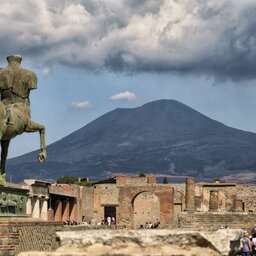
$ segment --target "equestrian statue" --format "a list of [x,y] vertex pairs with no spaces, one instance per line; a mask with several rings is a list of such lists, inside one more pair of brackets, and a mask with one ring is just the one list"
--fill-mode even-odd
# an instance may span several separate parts
[[38,162],[43,163],[46,159],[45,129],[44,126],[31,120],[30,109],[30,102],[29,98],[30,90],[37,88],[37,78],[35,73],[29,70],[22,68],[21,65],[22,57],[19,55],[12,55],[7,57],[8,64],[7,67],[0,69],[0,92],[1,96],[0,107],[0,130],[1,152],[0,175],[0,185],[6,185],[6,162],[10,140],[24,132],[29,133],[39,131],[40,135],[40,152],[38,155]]

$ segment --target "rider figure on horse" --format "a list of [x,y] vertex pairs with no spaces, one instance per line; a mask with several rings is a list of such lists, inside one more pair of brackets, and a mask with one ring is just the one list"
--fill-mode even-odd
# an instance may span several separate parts
[[1,91],[0,89],[1,99],[2,103],[5,105],[8,113],[8,124],[13,125],[13,119],[11,115],[11,109],[15,108],[15,103],[22,103],[20,102],[26,103],[29,109],[30,104],[29,97],[30,90],[37,88],[37,78],[35,73],[31,71],[21,68],[20,63],[21,65],[22,57],[19,55],[12,55],[7,57],[8,66],[0,70],[0,85]]

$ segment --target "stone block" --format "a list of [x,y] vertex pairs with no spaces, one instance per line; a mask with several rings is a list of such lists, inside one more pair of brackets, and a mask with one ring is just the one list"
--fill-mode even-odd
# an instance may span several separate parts
[[213,256],[226,255],[234,255],[239,246],[238,247],[242,232],[241,230],[224,230],[213,232],[170,230],[160,230],[103,230],[99,232],[96,230],[77,232],[59,232],[57,233],[61,241],[61,246],[56,252],[46,252],[42,253],[38,252],[25,252],[18,256],[89,256],[87,255],[101,256],[105,255],[112,256],[122,255],[129,256],[141,256],[145,255],[150,256],[175,255],[186,256],[197,255],[202,256],[209,255]]

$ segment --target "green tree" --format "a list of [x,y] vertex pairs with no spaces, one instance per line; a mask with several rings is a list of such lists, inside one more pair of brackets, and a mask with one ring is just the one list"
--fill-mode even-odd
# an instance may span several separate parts
[[139,177],[146,177],[146,175],[142,172],[140,172]]
[[57,179],[56,182],[59,184],[76,184],[74,183],[78,182],[78,178],[73,176],[69,176],[67,175],[63,177]]
[[164,176],[162,184],[163,183],[164,184],[168,184],[168,179],[169,178],[165,177]]
[[75,184],[76,184],[80,186],[91,187],[92,185],[93,184],[89,181],[85,180],[79,182],[78,180]]

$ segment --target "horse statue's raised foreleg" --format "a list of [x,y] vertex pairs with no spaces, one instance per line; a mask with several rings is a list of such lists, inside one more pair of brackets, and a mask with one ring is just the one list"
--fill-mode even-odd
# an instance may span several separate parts
[[0,166],[1,170],[0,183],[1,185],[5,185],[6,183],[6,174],[5,172],[6,162],[10,140],[2,140],[1,143],[1,162]]
[[35,122],[31,120],[30,121],[29,125],[30,126],[26,127],[25,132],[27,132],[27,133],[39,131],[40,135],[40,148],[41,152],[38,155],[38,160],[41,164],[42,163],[46,160],[47,155],[46,152],[45,133],[45,127],[42,125]]

